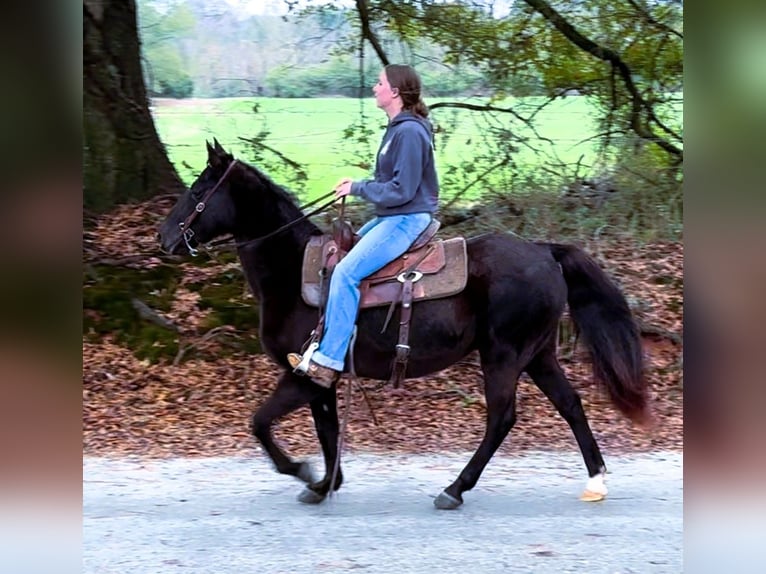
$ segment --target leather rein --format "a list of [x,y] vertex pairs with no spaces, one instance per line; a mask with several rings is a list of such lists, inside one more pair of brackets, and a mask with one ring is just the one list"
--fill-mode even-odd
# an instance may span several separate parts
[[[182,237],[191,256],[195,256],[200,252],[190,244],[190,240],[194,237],[194,233],[190,226],[193,222],[204,210],[210,198],[221,186],[239,160],[233,159],[219,180],[203,197],[197,204],[194,209],[179,226],[182,232]],[[266,240],[286,230],[333,205],[336,201],[334,197],[336,192],[332,191],[320,197],[299,207],[300,212],[332,196],[333,199],[321,205],[317,208],[285,224],[273,231],[263,236],[241,242],[236,242],[235,247],[239,248],[255,242]],[[231,242],[231,238],[223,238],[207,243],[208,248]]]

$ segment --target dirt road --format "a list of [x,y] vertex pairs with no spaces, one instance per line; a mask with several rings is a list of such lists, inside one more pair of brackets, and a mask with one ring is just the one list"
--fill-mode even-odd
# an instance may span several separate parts
[[318,506],[306,506],[295,500],[302,487],[295,479],[274,473],[266,458],[221,458],[160,460],[84,458],[84,521],[83,572],[96,574],[205,573],[305,573],[358,571],[368,573],[557,573],[561,572],[616,573],[676,573],[682,571],[682,534],[683,454],[678,452],[607,456],[609,497],[601,503],[585,503],[577,500],[587,477],[579,455],[539,452],[493,458],[475,489],[465,495],[465,505],[454,511],[438,511],[432,504],[433,498],[456,477],[470,455],[345,455],[344,464],[345,483],[338,496]]

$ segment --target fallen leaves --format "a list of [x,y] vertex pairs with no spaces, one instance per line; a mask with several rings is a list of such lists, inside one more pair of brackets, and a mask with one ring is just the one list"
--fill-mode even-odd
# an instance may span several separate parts
[[[252,411],[264,401],[274,386],[280,370],[265,355],[229,357],[224,361],[191,361],[174,366],[166,364],[152,365],[137,361],[128,350],[106,341],[98,344],[84,343],[83,418],[84,453],[92,455],[205,456],[247,454],[259,449],[248,428]],[[472,451],[478,446],[484,431],[485,408],[480,390],[480,371],[477,365],[466,361],[430,377],[406,381],[404,392],[393,394],[390,387],[380,387],[378,382],[362,380],[369,404],[358,389],[352,392],[345,448],[376,452],[399,452]],[[672,388],[674,380],[650,375],[655,412],[661,423],[649,436],[633,426],[611,408],[599,390],[588,383],[591,376],[585,362],[566,366],[571,379],[580,392],[595,435],[605,451],[672,449],[682,448],[682,394]],[[577,449],[571,430],[540,391],[523,376],[518,389],[518,422],[500,450],[508,452],[530,449]],[[315,454],[319,449],[308,407],[303,407],[276,424],[275,436],[293,455]],[[346,407],[342,388],[338,395],[341,417]]]
[[[249,429],[252,412],[267,398],[276,383],[280,370],[267,356],[236,352],[223,358],[216,358],[216,347],[239,335],[231,326],[205,327],[206,311],[198,307],[199,295],[186,287],[191,283],[208,281],[222,272],[239,268],[228,261],[214,268],[182,264],[185,273],[171,308],[164,316],[181,330],[182,342],[177,359],[156,363],[140,360],[110,337],[83,341],[83,450],[86,455],[137,455],[149,457],[244,455],[260,450]],[[675,242],[639,247],[627,242],[599,242],[597,259],[620,283],[641,323],[647,326],[644,342],[656,427],[648,433],[634,426],[611,407],[602,391],[593,384],[590,365],[580,348],[562,361],[563,368],[580,395],[594,434],[605,452],[683,448],[682,346],[683,294],[683,245]],[[374,381],[360,380],[367,397],[358,389],[352,391],[345,449],[378,452],[474,451],[483,437],[486,411],[478,362],[474,356],[429,377],[406,381],[401,393]],[[94,228],[85,232],[85,257],[124,259],[128,265],[159,264],[154,235],[161,211],[170,205],[148,203],[123,208],[99,220]],[[499,450],[508,453],[528,449],[577,450],[570,428],[534,384],[523,375],[518,385],[517,424]],[[273,433],[290,454],[302,456],[320,452],[308,407],[303,407],[277,423]],[[341,388],[338,401],[341,417],[347,407]]]

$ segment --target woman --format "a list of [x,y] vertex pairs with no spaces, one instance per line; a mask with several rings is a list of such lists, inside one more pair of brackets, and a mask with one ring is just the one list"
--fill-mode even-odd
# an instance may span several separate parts
[[324,334],[318,348],[306,360],[298,353],[288,354],[288,361],[295,370],[308,375],[317,383],[328,388],[337,380],[344,368],[345,358],[356,320],[360,296],[359,287],[361,280],[404,253],[428,226],[438,205],[438,179],[435,169],[431,125],[427,119],[428,109],[422,100],[420,78],[412,67],[404,65],[388,65],[381,72],[373,91],[377,106],[385,111],[389,119],[377,156],[374,180],[353,181],[349,178],[342,178],[334,189],[336,200],[348,195],[364,198],[374,205],[376,218],[366,223],[357,233],[361,238],[335,268],[331,279],[326,309]]

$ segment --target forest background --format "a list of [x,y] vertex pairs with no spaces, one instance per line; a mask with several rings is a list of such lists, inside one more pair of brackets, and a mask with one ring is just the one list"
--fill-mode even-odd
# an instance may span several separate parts
[[[683,31],[681,2],[636,0],[560,2],[395,2],[383,1],[271,3],[278,14],[248,11],[259,2],[138,0],[134,24],[106,32],[110,13],[127,5],[107,2],[100,18],[86,3],[86,64],[83,321],[85,452],[123,451],[160,454],[239,452],[252,446],[247,427],[248,413],[266,397],[276,380],[275,365],[259,353],[257,306],[248,292],[234,254],[225,250],[182,263],[158,252],[154,231],[176,196],[205,165],[205,141],[215,137],[239,157],[258,166],[304,201],[324,192],[339,177],[369,175],[385,120],[371,99],[371,86],[383,63],[410,62],[421,72],[435,130],[442,192],[441,219],[445,236],[496,231],[515,233],[529,239],[573,241],[595,256],[624,290],[640,324],[646,347],[649,377],[661,426],[653,435],[642,435],[616,418],[591,383],[570,324],[561,323],[561,350],[569,378],[582,394],[597,433],[614,446],[679,447],[682,437],[683,201]],[[398,421],[387,434],[371,427],[364,405],[354,411],[348,445],[413,449],[472,447],[482,434],[483,404],[479,373],[471,359],[441,374],[412,383],[413,397],[429,397],[427,401],[395,401],[381,389],[370,396],[375,408]],[[514,432],[514,445],[572,445],[565,424],[548,424],[556,415],[531,385],[521,385],[519,432]],[[285,439],[299,449],[312,449],[312,432],[301,413],[282,423]],[[114,52],[127,45],[133,32],[141,67],[128,67]],[[113,115],[128,80],[139,83],[132,107]],[[102,87],[114,77],[97,75],[110,67],[124,70],[123,80],[107,98]],[[348,213],[356,226],[370,214],[357,204]],[[129,125],[144,136],[137,141],[119,134]],[[456,445],[448,421],[465,425]],[[435,434],[422,432],[436,424],[443,430]],[[316,220],[329,225],[331,213]],[[120,47],[111,40],[125,33]],[[129,21],[129,11],[113,21]]]

